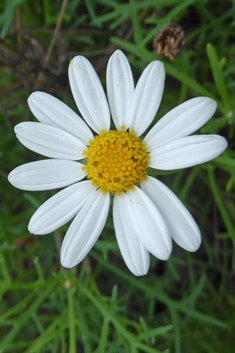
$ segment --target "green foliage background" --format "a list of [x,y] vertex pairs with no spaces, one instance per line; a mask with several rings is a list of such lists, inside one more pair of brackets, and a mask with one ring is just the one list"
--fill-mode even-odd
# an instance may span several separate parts
[[[235,124],[235,1],[191,0],[93,0],[33,0],[8,0],[0,2],[0,175],[1,179],[0,192],[0,353],[15,352],[109,353],[206,352],[235,352],[234,332],[235,328],[235,283],[234,279],[235,257],[234,247],[235,243],[235,188],[234,130]],[[82,264],[69,271],[59,267],[59,248],[68,224],[49,236],[31,236],[26,227],[32,214],[53,192],[28,193],[13,188],[7,181],[7,174],[18,165],[41,158],[24,147],[16,140],[13,128],[19,122],[34,119],[27,106],[27,98],[32,91],[39,90],[55,95],[77,111],[69,88],[67,69],[70,60],[77,54],[85,55],[91,61],[105,85],[105,71],[108,58],[118,48],[124,51],[131,63],[135,80],[150,61],[159,59],[164,62],[167,74],[165,90],[161,106],[155,121],[168,111],[185,100],[198,96],[210,96],[218,102],[218,109],[214,117],[201,129],[200,133],[219,133],[227,138],[229,147],[224,154],[212,162],[170,174],[157,176],[177,194],[194,216],[202,232],[202,245],[196,253],[190,254],[175,245],[169,261],[163,263],[152,257],[150,270],[147,276],[136,278],[127,269],[121,257],[115,238],[111,215],[97,244]],[[168,22],[178,23],[184,28],[188,43],[181,54],[173,60],[156,58],[152,44],[155,34]]]

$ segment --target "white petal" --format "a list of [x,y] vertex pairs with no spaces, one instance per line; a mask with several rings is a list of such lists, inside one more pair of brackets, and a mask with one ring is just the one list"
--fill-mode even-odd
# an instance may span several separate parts
[[34,214],[30,220],[28,227],[29,231],[34,234],[44,235],[54,231],[71,220],[78,212],[84,204],[88,198],[94,193],[96,189],[92,185],[91,181],[83,181],[70,186],[59,192],[52,197],[43,204]]
[[220,155],[226,149],[227,145],[227,141],[222,137],[218,135],[197,135],[182,138],[172,142],[157,149],[153,151],[148,155],[150,159],[148,163],[150,167],[161,170],[171,170],[185,168],[204,163],[213,159]]
[[172,244],[170,235],[167,227],[161,215],[154,204],[148,196],[139,188],[135,186],[133,190],[128,191],[125,195],[125,200],[128,206],[129,213],[131,221],[134,227],[136,232],[145,248],[156,257],[162,260],[166,260],[169,258],[172,248]]
[[131,102],[133,97],[134,89],[134,84],[133,77],[129,63],[125,55],[118,49],[110,58],[108,63],[107,70],[107,91],[108,99],[113,121],[117,129],[121,131],[121,126],[125,125],[125,131],[129,126],[129,110]]
[[63,242],[61,250],[61,265],[67,268],[70,268],[75,266],[82,261],[94,245],[103,229],[108,215],[110,203],[110,198],[109,193],[104,194],[99,190],[98,190],[88,198],[84,205],[81,209],[69,228]]
[[19,189],[30,191],[37,191],[54,189],[64,187],[74,183],[84,178],[87,173],[81,169],[84,165],[80,163],[72,161],[52,159],[48,159],[29,163],[22,165],[16,168],[8,175],[8,179],[11,184]]
[[120,251],[128,268],[134,275],[139,276],[145,275],[148,271],[150,263],[150,257],[148,252],[140,241],[138,236],[136,232],[130,219],[129,213],[124,194],[119,195],[114,197],[113,212],[113,217],[115,232]]
[[196,223],[188,210],[173,192],[161,182],[152,177],[148,176],[146,181],[141,181],[141,188],[149,197],[154,203],[160,212],[164,219],[170,232],[171,236],[176,243],[183,248],[188,251],[196,251],[199,247],[201,243],[201,236],[200,231]]
[[69,69],[69,79],[72,92],[76,103],[79,110],[89,126],[98,133],[102,130],[108,131],[110,127],[110,114],[108,105],[103,88],[99,79],[93,67],[87,59],[81,56],[77,56],[70,62]]
[[53,96],[43,92],[34,92],[29,96],[28,100],[28,104],[32,112],[37,119],[42,123],[53,126],[58,127],[65,131],[69,132],[80,140],[85,144],[88,144],[88,141],[94,139],[92,132],[86,124],[75,112],[62,102]]
[[164,88],[165,75],[165,71],[164,67],[162,63],[158,61],[154,61],[149,64],[143,72],[139,80],[135,89],[132,104],[130,110],[130,124],[129,129],[135,131],[135,135],[140,136],[148,127],[151,123],[155,116],[159,107],[161,101]]
[[183,137],[190,135],[204,125],[212,116],[215,112],[217,107],[217,103],[213,100],[209,98],[203,97],[197,97],[189,100],[175,108],[170,111],[159,120],[146,136],[143,142],[147,144],[146,151],[151,151],[170,142]]
[[24,122],[17,125],[14,129],[17,137],[22,144],[26,147],[35,152],[48,157],[62,159],[66,159],[75,160],[84,159],[84,156],[82,154],[86,147],[79,139],[67,132],[55,127],[40,123],[32,122]]

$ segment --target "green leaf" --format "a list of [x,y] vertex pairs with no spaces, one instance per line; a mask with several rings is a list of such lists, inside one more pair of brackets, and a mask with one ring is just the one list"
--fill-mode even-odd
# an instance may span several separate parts
[[224,65],[224,59],[220,62],[218,58],[215,50],[213,46],[209,43],[208,43],[206,47],[207,53],[210,63],[212,72],[216,87],[219,93],[226,108],[226,109],[230,111],[232,109],[229,96],[226,87],[224,80],[222,69],[223,63]]
[[26,1],[28,0],[6,0],[5,10],[0,18],[0,25],[2,26],[1,35],[0,33],[1,38],[4,38],[8,32],[10,28],[13,21],[15,15],[16,7]]

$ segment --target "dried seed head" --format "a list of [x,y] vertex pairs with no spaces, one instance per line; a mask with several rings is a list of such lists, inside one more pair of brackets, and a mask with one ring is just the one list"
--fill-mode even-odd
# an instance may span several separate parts
[[178,55],[181,53],[182,49],[186,42],[186,39],[184,33],[182,29],[179,25],[173,23],[169,23],[164,26],[159,33],[156,34],[153,44],[154,47],[154,51],[157,56],[164,57],[169,57],[172,61],[174,57],[174,56]]

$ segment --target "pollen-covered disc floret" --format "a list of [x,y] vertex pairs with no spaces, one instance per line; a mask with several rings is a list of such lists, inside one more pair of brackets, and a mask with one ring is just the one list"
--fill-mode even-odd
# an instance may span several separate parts
[[117,131],[111,131],[107,132],[101,131],[100,135],[96,136],[94,140],[90,141],[90,145],[84,153],[86,156],[86,165],[82,168],[88,172],[87,178],[91,180],[93,184],[100,188],[102,192],[117,193],[118,196],[121,191],[125,191],[133,189],[133,185],[138,184],[141,180],[145,180],[146,171],[148,167],[148,154],[145,150],[146,144],[143,144],[138,137],[133,136],[133,132]]

